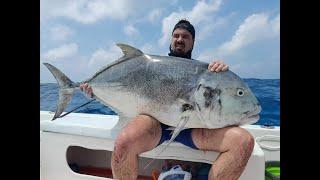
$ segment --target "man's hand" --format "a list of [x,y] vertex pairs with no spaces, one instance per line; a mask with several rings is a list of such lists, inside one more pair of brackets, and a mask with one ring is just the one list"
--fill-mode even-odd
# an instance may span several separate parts
[[221,72],[219,71],[224,71],[228,70],[229,67],[221,61],[217,60],[218,61],[214,61],[209,64],[208,68],[210,71]]
[[86,95],[91,98],[92,96],[92,88],[87,84],[89,83],[85,83],[80,85],[80,90],[85,92]]

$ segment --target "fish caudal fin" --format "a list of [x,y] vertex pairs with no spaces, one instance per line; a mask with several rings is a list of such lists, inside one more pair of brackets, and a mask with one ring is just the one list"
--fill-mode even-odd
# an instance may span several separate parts
[[55,114],[52,120],[54,120],[60,116],[66,108],[72,97],[73,93],[76,88],[77,87],[75,83],[73,82],[64,74],[58,69],[52,65],[47,63],[43,63],[49,70],[53,75],[57,81],[59,86],[59,100],[57,104],[57,108],[56,109]]

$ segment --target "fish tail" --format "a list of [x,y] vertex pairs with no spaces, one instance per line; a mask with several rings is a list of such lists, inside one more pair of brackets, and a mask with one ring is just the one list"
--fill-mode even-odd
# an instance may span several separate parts
[[53,75],[57,81],[57,82],[59,86],[59,98],[56,109],[55,114],[52,120],[54,120],[59,117],[63,113],[71,99],[74,91],[78,86],[79,88],[79,83],[75,83],[70,80],[67,76],[58,69],[52,65],[48,63],[43,63],[49,70]]

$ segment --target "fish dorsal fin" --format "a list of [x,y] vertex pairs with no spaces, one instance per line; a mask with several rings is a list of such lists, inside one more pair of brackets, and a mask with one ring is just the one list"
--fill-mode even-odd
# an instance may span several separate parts
[[130,59],[130,58],[143,55],[144,53],[138,49],[135,48],[126,44],[119,43],[115,44],[121,49],[124,54],[124,56],[117,60],[105,66],[98,71],[90,78],[82,82],[88,82],[95,78],[96,77],[101,73],[105,71],[107,69],[113,66],[121,63]]
[[140,50],[131,46],[130,46],[126,44],[118,43],[116,44],[120,49],[121,47],[121,49],[125,56],[129,56],[131,57],[143,55],[144,53]]

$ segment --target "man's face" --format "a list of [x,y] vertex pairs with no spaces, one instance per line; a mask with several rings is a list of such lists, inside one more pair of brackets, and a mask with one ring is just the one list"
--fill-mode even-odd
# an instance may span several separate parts
[[184,29],[178,28],[173,32],[171,43],[171,47],[172,51],[176,53],[177,54],[186,54],[193,46],[193,41],[194,43],[192,36],[190,32]]

